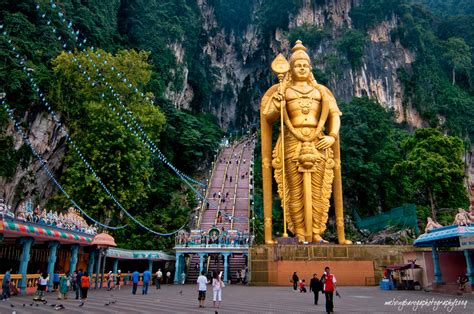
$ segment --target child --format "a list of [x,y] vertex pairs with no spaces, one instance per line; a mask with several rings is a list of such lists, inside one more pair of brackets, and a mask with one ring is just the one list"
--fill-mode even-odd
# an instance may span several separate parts
[[306,280],[302,279],[299,284],[299,289],[301,294],[302,292],[306,293],[307,291],[305,285],[305,281]]

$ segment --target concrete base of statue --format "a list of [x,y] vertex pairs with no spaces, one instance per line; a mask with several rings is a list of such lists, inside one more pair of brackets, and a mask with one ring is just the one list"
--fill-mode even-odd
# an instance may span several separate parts
[[328,244],[282,244],[280,239],[284,239],[284,243],[290,238],[278,238],[278,245],[262,245],[250,247],[251,285],[267,285],[290,286],[292,274],[296,271],[300,279],[305,279],[307,285],[315,272],[320,278],[326,266],[330,267],[337,279],[338,285],[349,286],[377,286],[383,275],[383,266],[403,263],[403,252],[413,251],[413,246],[383,245],[342,245]]
[[294,237],[278,237],[277,240],[277,244],[280,245],[298,245],[298,239]]

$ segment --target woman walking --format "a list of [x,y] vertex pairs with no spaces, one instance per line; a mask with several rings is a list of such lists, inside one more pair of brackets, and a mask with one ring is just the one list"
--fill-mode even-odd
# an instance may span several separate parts
[[82,301],[86,301],[87,297],[87,295],[90,285],[90,278],[88,272],[86,271],[81,278],[81,299]]
[[47,272],[43,272],[41,276],[38,279],[38,286],[36,295],[34,298],[35,301],[44,301],[45,299],[44,297],[46,289],[47,286],[49,281],[49,277]]
[[116,277],[116,284],[114,288],[114,289],[118,288],[120,291],[121,283],[121,270],[118,270]]
[[213,274],[212,286],[213,288],[213,301],[214,309],[216,306],[216,301],[217,303],[217,308],[219,308],[222,300],[222,289],[224,286],[224,284],[221,278],[222,276],[222,270],[218,275],[217,271],[214,271]]
[[114,276],[113,272],[111,271],[110,270],[107,276],[107,291],[110,291],[111,290],[111,286],[113,282]]
[[68,271],[65,275],[64,273],[60,278],[59,287],[58,299],[67,299],[67,295],[69,288],[69,277],[70,273]]

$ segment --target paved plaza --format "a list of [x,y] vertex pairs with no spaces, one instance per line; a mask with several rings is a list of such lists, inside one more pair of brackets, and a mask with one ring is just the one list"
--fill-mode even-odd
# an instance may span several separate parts
[[[130,286],[112,292],[91,290],[87,301],[81,308],[79,301],[72,299],[61,301],[56,300],[56,293],[47,295],[47,304],[33,304],[32,297],[13,297],[8,301],[0,303],[0,313],[57,313],[52,304],[62,304],[65,308],[58,312],[73,313],[214,313],[279,313],[323,313],[325,308],[324,303],[324,298],[320,296],[320,302],[318,306],[313,305],[313,293],[295,293],[290,288],[280,287],[251,287],[236,285],[228,286],[223,289],[223,302],[220,309],[214,309],[212,305],[212,290],[208,289],[205,309],[198,308],[196,285],[175,286],[164,286],[159,290],[151,286],[148,295],[141,295],[141,287],[137,290],[137,295],[132,295]],[[455,296],[417,291],[382,291],[377,287],[339,287],[341,298],[335,297],[335,313],[474,313],[474,295],[460,296]],[[405,301],[419,302],[428,301],[432,304],[415,308],[414,305],[406,306],[385,305],[386,302]],[[433,301],[440,303],[437,307]]]

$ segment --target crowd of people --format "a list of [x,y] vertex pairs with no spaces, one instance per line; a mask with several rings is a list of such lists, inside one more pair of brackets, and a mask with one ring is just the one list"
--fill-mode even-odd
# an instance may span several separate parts
[[254,237],[246,231],[242,232],[234,231],[226,231],[225,228],[219,229],[212,228],[210,231],[202,231],[190,233],[185,231],[178,233],[175,239],[176,241],[176,246],[207,246],[211,245],[230,246],[248,246],[252,244]]
[[[88,272],[79,269],[70,274],[69,270],[61,275],[59,271],[55,271],[52,277],[46,272],[41,272],[36,283],[36,291],[33,298],[34,301],[45,302],[46,292],[58,292],[57,300],[68,299],[69,292],[74,292],[76,300],[87,301],[88,291],[91,286],[91,277]],[[132,285],[132,294],[136,294],[138,285],[141,280],[142,283],[142,295],[148,294],[148,288],[153,282],[153,277],[150,271],[146,270],[141,274],[137,271],[132,272],[131,275],[127,274],[124,278],[120,269],[115,274],[111,271],[105,275],[105,280],[108,292],[115,289],[120,290],[122,285],[126,285],[129,281]],[[2,298],[4,301],[9,300],[10,296],[20,293],[11,279],[12,268],[5,273],[2,282]],[[156,289],[161,289],[161,284],[172,284],[172,273],[168,269],[164,274],[159,268],[154,277]],[[47,287],[52,280],[52,289]]]
[[41,224],[78,232],[82,232],[91,235],[97,234],[97,226],[89,226],[87,223],[74,208],[70,207],[65,213],[53,211],[52,210],[46,211],[46,209],[40,210],[39,204],[34,210],[32,204],[30,201],[22,203],[15,212],[11,210],[11,206],[5,204],[4,200],[0,198],[0,217],[10,219],[12,219],[25,222]]
[[[329,267],[326,267],[323,274],[319,279],[317,273],[314,273],[312,278],[310,282],[309,291],[314,293],[314,304],[318,306],[319,298],[319,292],[323,293],[325,297],[325,304],[327,313],[334,313],[334,294],[340,297],[340,296],[336,289],[336,279],[335,275],[331,273]],[[294,272],[290,281],[293,286],[293,291],[302,293],[306,293],[307,291],[305,279],[300,279],[297,274],[297,272]]]

